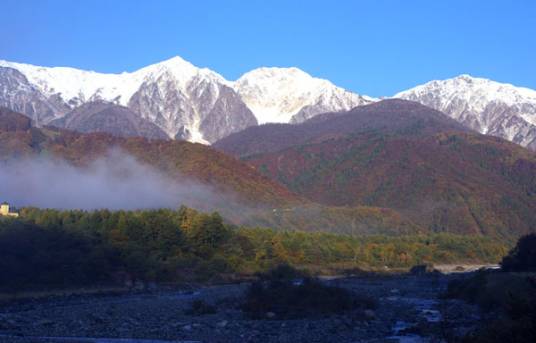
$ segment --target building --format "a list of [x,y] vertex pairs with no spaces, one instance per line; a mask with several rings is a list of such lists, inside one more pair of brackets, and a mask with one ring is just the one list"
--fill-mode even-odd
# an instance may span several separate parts
[[19,216],[19,214],[15,212],[10,212],[10,205],[6,202],[2,202],[4,203],[0,204],[0,216],[17,217]]

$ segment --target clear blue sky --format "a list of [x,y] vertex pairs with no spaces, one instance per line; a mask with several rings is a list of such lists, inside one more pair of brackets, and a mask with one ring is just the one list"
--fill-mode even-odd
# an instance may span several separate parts
[[329,79],[338,85],[357,92],[374,96],[389,95],[432,79],[446,78],[465,73],[536,89],[536,1],[449,0],[395,1],[372,0],[368,1],[296,1],[256,0],[216,1],[160,1],[156,0],[134,1],[93,1],[2,0],[0,8],[0,59],[50,66],[70,66],[104,72],[130,71],[178,55],[198,66],[211,68],[232,81],[248,70],[261,66],[296,66],[315,76]]

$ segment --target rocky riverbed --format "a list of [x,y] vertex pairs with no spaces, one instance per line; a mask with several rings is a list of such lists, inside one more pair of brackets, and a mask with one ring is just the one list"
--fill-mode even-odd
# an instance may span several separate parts
[[[477,323],[479,318],[478,309],[458,301],[440,299],[439,295],[444,291],[449,279],[460,275],[424,275],[369,276],[336,279],[324,281],[378,299],[378,307],[374,310],[358,311],[312,319],[282,320],[268,313],[264,320],[252,320],[245,317],[239,307],[248,284],[236,284],[206,287],[188,291],[156,291],[144,293],[103,296],[86,296],[30,301],[0,307],[0,342],[28,343],[33,342],[143,343],[182,342],[308,342],[443,342],[450,341],[463,334]],[[215,307],[215,312],[202,315],[187,314],[194,300],[201,300]]]

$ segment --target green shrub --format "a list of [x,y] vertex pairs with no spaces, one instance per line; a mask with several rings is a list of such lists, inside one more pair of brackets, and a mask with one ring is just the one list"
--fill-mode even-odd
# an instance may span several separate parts
[[445,297],[450,298],[454,298],[461,299],[467,302],[472,303],[477,303],[479,295],[483,295],[487,282],[487,278],[488,272],[481,270],[483,271],[478,271],[470,277],[461,279],[455,279],[449,282],[445,296]]
[[283,263],[271,269],[265,273],[260,273],[259,276],[262,280],[271,281],[292,281],[297,279],[301,279],[309,276],[307,272],[299,270],[287,264]]
[[476,330],[465,337],[464,342],[488,342],[492,343],[507,342],[536,342],[536,277],[527,274],[484,271],[480,271],[469,277],[451,281],[448,286],[446,296],[461,299],[476,304],[485,311],[493,311],[494,315],[498,319],[488,323],[484,323]]
[[307,278],[298,284],[288,281],[276,280],[268,282],[256,282],[251,285],[246,295],[242,309],[247,316],[251,318],[258,319],[266,318],[267,314],[274,313],[274,318],[281,319],[307,318],[350,311],[357,309],[368,309],[376,307],[376,302],[372,299],[368,297],[358,295],[346,289],[325,285],[317,279]]
[[90,283],[107,282],[114,270],[113,265],[117,263],[117,251],[106,244],[95,247],[90,240],[80,234],[58,230],[45,229],[35,225],[18,221],[14,221],[5,226],[0,225],[0,291],[6,291],[11,292],[40,287],[63,287],[82,286]]
[[509,254],[502,259],[501,266],[502,270],[507,271],[536,271],[536,234],[532,233],[524,236],[519,239],[515,247],[511,250]]

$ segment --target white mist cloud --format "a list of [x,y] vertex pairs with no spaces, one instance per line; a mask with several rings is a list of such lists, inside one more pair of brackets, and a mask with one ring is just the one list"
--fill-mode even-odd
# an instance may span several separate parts
[[89,166],[82,168],[74,166],[64,161],[41,157],[8,161],[0,164],[0,201],[8,201],[17,207],[30,206],[45,208],[72,209],[99,209],[103,208],[114,209],[174,208],[182,204],[207,210],[216,208],[225,201],[208,187],[187,179],[178,182],[163,175],[149,166],[140,163],[130,156],[117,151],[111,151],[108,155],[93,162]]

